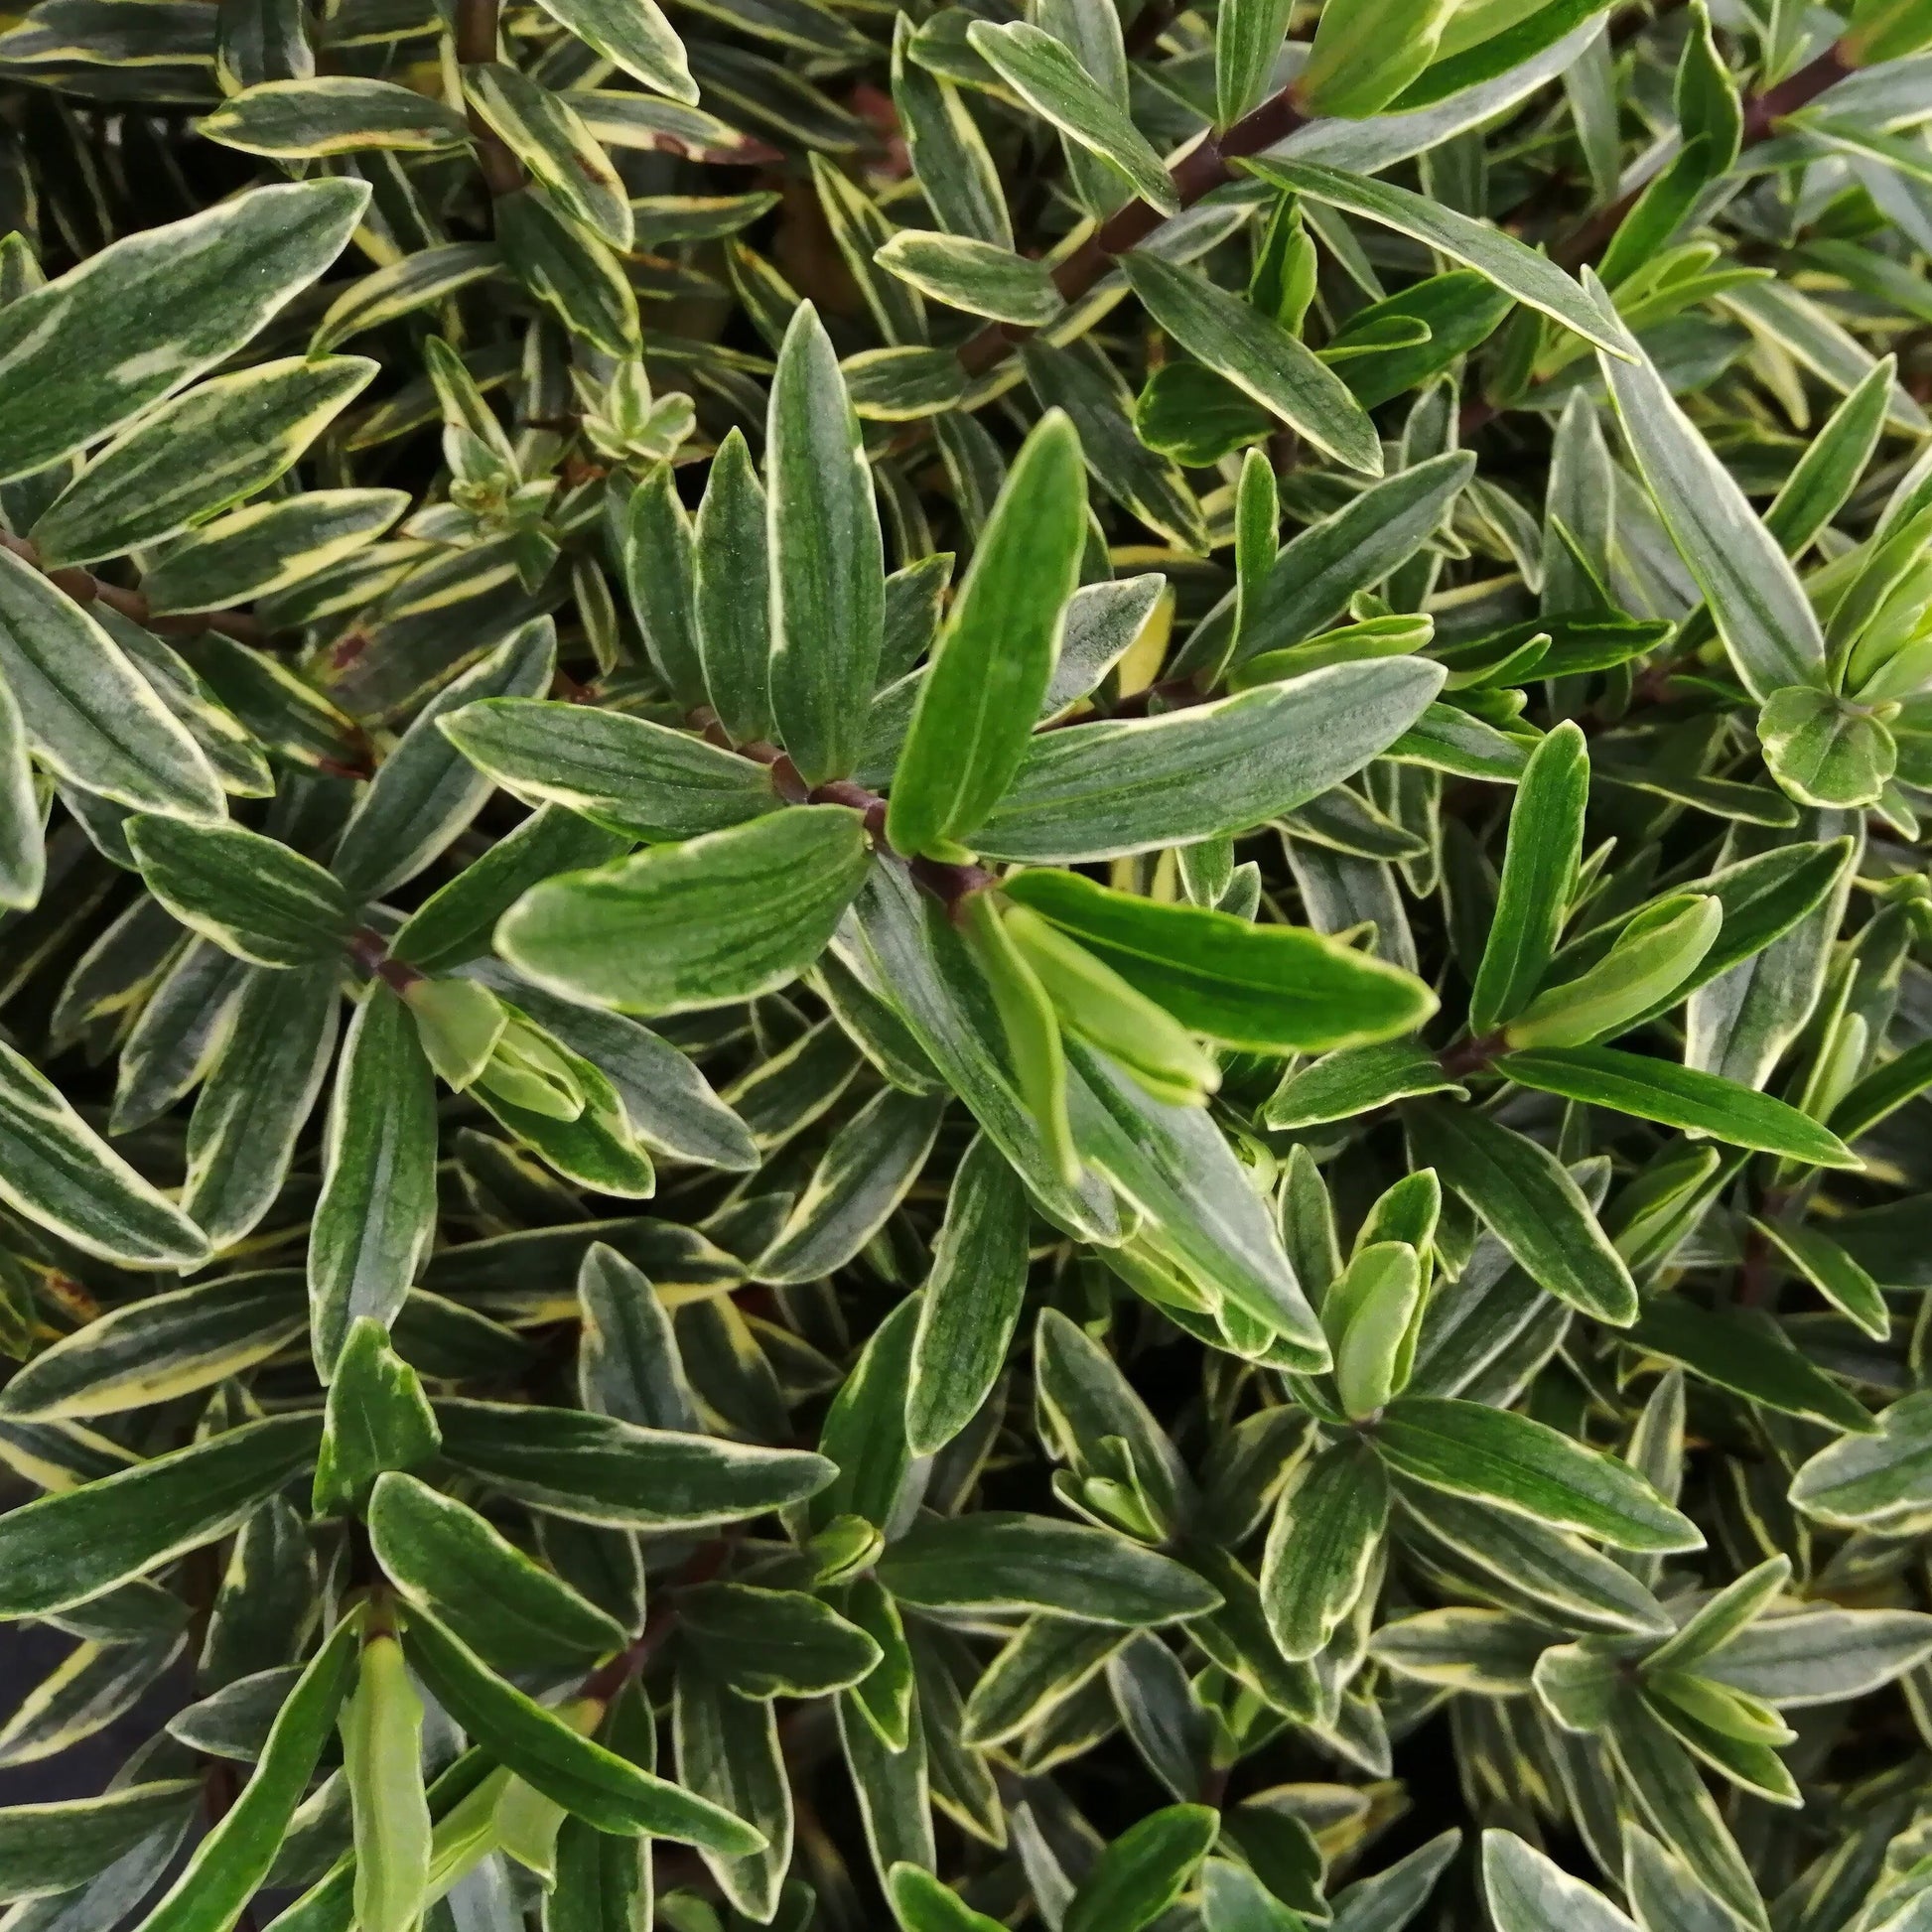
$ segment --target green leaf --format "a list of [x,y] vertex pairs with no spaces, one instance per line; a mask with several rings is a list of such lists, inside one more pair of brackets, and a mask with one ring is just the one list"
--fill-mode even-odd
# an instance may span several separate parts
[[1921,1613],[1891,1610],[1851,1610],[1829,1607],[1762,1616],[1729,1638],[1719,1653],[1707,1660],[1703,1675],[1780,1709],[1803,1708],[1869,1693],[1912,1668],[1932,1650],[1932,1622]]
[[728,736],[738,744],[766,738],[772,728],[769,683],[772,635],[769,591],[770,565],[766,499],[740,428],[728,432],[713,460],[693,533],[693,599],[703,676],[709,701]]
[[1913,1392],[1892,1403],[1877,1420],[1877,1433],[1845,1438],[1814,1454],[1798,1471],[1788,1490],[1792,1504],[1805,1514],[1838,1527],[1869,1527],[1884,1535],[1889,1518],[1909,1519],[1932,1502],[1932,1395]]
[[1555,953],[1576,882],[1588,790],[1589,766],[1586,740],[1575,724],[1567,721],[1544,738],[1531,755],[1512,805],[1503,871],[1496,906],[1470,1000],[1469,1027],[1479,1036],[1517,1014],[1534,997]]
[[876,251],[874,259],[882,267],[927,297],[967,313],[1022,327],[1039,327],[1049,322],[1066,306],[1045,264],[1015,253],[1010,247],[974,237],[901,229]]
[[1777,1154],[1810,1166],[1856,1169],[1862,1164],[1834,1135],[1788,1104],[1720,1076],[1645,1055],[1596,1046],[1576,1046],[1562,1049],[1526,1050],[1507,1054],[1496,1063],[1517,1083],[1586,1104],[1604,1106],[1750,1149]]
[[[225,815],[225,800],[217,776],[200,748],[99,623],[10,551],[0,551],[0,673],[30,750],[63,780],[121,805],[201,821],[218,820]],[[0,324],[16,311],[0,311]]]
[[39,471],[106,436],[217,364],[254,336],[267,319],[334,262],[368,205],[369,188],[358,180],[329,179],[255,189],[183,220],[136,232],[94,252],[69,273],[9,303],[0,315],[0,384],[15,401],[0,437],[0,481]]
[[1177,213],[1180,204],[1172,180],[1156,152],[1133,124],[1126,111],[1082,67],[1072,51],[1052,36],[1026,22],[974,21],[967,29],[968,44],[1024,101],[1081,148],[1113,164],[1142,199],[1165,214]]
[[1000,1922],[970,1908],[957,1894],[925,1871],[906,1862],[893,1865],[889,1874],[888,1895],[900,1932],[993,1932]]
[[291,1416],[251,1423],[209,1440],[32,1501],[0,1518],[0,1617],[38,1616],[78,1602],[230,1532],[313,1458],[320,1434],[319,1420],[311,1416]]
[[[1243,664],[1267,651],[1290,647],[1316,633],[1347,607],[1350,598],[1387,578],[1428,542],[1474,472],[1474,460],[1467,452],[1451,452],[1411,467],[1361,492],[1343,508],[1313,524],[1281,549],[1254,599],[1244,606],[1242,625],[1230,661]],[[1190,669],[1197,644],[1191,640],[1180,661]]]
[[1573,1932],[1635,1932],[1632,1922],[1597,1891],[1573,1876],[1515,1835],[1501,1830],[1486,1830],[1482,1836],[1483,1892],[1498,1932],[1555,1932],[1558,1927]]
[[1279,0],[1234,0],[1215,15],[1215,125],[1225,128],[1253,109],[1266,93],[1287,33],[1292,7]]
[[445,725],[481,702],[513,704],[549,687],[554,671],[555,635],[547,621],[526,623],[445,687],[421,709],[358,797],[332,855],[331,870],[352,896],[366,900],[388,893],[425,870],[462,834],[489,796],[489,783],[471,770],[451,743]]
[[1706,1310],[1677,1294],[1652,1297],[1626,1340],[1641,1351],[1684,1363],[1704,1380],[1779,1412],[1821,1422],[1841,1431],[1869,1435],[1877,1426],[1859,1402],[1840,1388],[1823,1370],[1814,1366],[1771,1319],[1747,1309]]
[[1299,1661],[1316,1656],[1360,1597],[1381,1545],[1389,1509],[1389,1481],[1379,1458],[1359,1441],[1334,1443],[1293,1475],[1274,1512],[1259,1586],[1269,1629],[1286,1657]]
[[1767,767],[1782,789],[1801,803],[1822,808],[1847,808],[1877,803],[1897,764],[1897,748],[1889,730],[1867,707],[1807,685],[1780,688],[1768,694],[1757,719],[1757,731]]
[[964,1156],[955,1174],[921,1300],[904,1392],[905,1435],[913,1455],[931,1455],[965,1429],[987,1399],[1001,1371],[1021,1311],[1028,1273],[1029,1208],[1022,1179],[992,1140],[982,1134]]
[[504,63],[492,61],[466,67],[463,75],[464,94],[471,107],[513,154],[558,212],[584,225],[619,251],[631,247],[632,217],[626,188],[603,149],[566,99]]
[[1158,1101],[1127,1074],[1076,1042],[1069,1042],[1071,1115],[1081,1153],[1142,1215],[1142,1236],[1218,1306],[1224,1302],[1259,1323],[1298,1367],[1315,1371],[1327,1366],[1327,1348],[1270,1219],[1245,1171],[1204,1109]]
[[424,1786],[421,1744],[423,1709],[392,1631],[365,1628],[354,1687],[338,1717],[344,1754],[344,1776],[351,1796],[355,1858],[353,1900],[358,1932],[411,1932],[420,1922],[430,1883],[433,1826]]
[[1024,444],[1003,485],[935,645],[891,789],[886,829],[894,849],[908,854],[943,851],[971,838],[1006,794],[1023,759],[1051,681],[1068,601],[1076,587],[1088,516],[1078,438],[1065,415],[1049,410]]
[[432,1612],[478,1655],[495,1667],[517,1671],[580,1668],[623,1646],[626,1634],[621,1625],[563,1581],[541,1568],[474,1510],[406,1473],[390,1472],[377,1476],[367,1518],[372,1548],[386,1575],[410,1601]]
[[1608,952],[1576,978],[1547,986],[1502,1032],[1509,1047],[1575,1047],[1628,1031],[1643,1016],[1675,1004],[1716,942],[1723,923],[1723,902],[1713,895],[1683,894],[1651,902],[1619,930]]
[[550,877],[606,863],[627,850],[629,841],[559,807],[543,806],[445,885],[429,895],[396,931],[389,945],[392,957],[426,971],[443,971],[486,951],[494,923],[531,887]]
[[278,1714],[254,1770],[236,1801],[201,1842],[181,1875],[140,1923],[139,1932],[227,1932],[269,1872],[348,1690],[356,1651],[355,1621],[351,1618],[340,1622],[304,1671]]
[[273,1205],[287,1179],[298,1139],[311,1114],[334,1055],[342,1001],[340,964],[327,959],[317,966],[284,972],[265,968],[241,969],[245,983],[227,1016],[226,1038],[199,1096],[188,1128],[188,1167],[181,1205],[217,1252],[230,1248],[253,1229]]
[[233,1276],[143,1299],[115,1309],[41,1351],[17,1370],[0,1394],[0,1414],[47,1420],[104,1415],[150,1406],[214,1384],[274,1355],[304,1329],[308,1317],[300,1274],[292,1269]]
[[1436,1169],[1444,1182],[1479,1215],[1525,1272],[1549,1293],[1600,1320],[1626,1327],[1637,1313],[1636,1291],[1626,1267],[1601,1229],[1567,1168],[1543,1147],[1471,1108],[1453,1109],[1427,1103],[1405,1112],[1405,1121],[1416,1160]]
[[758,1699],[824,1696],[859,1683],[879,1665],[883,1652],[871,1636],[819,1598],[799,1591],[715,1583],[698,1586],[681,1592],[678,1609],[680,1641],[691,1645],[704,1665],[739,1696]]
[[1340,665],[1159,717],[1071,726],[1035,738],[1012,786],[975,838],[976,847],[995,858],[1029,863],[1077,864],[1239,831],[1305,803],[1358,770],[1412,725],[1441,686],[1442,668],[1421,658],[1395,658]]
[[897,1598],[921,1608],[1004,1611],[1041,1610],[1081,1621],[1131,1628],[1164,1624],[1200,1615],[1217,1607],[1219,1594],[1184,1566],[1104,1530],[1009,1511],[981,1511],[956,1519],[924,1517],[886,1551],[877,1564],[878,1578]]
[[1062,1932],[1139,1932],[1173,1904],[1214,1842],[1220,1823],[1218,1812],[1208,1806],[1174,1805],[1146,1816],[1104,1850],[1070,1901],[1062,1919]]
[[1302,1068],[1291,1070],[1263,1107],[1261,1118],[1265,1126],[1286,1130],[1348,1119],[1401,1099],[1445,1091],[1466,1098],[1466,1090],[1445,1071],[1436,1054],[1411,1041],[1393,1041],[1380,1045],[1343,1048]]
[[340,956],[354,922],[354,907],[341,885],[327,871],[284,844],[234,825],[199,825],[169,816],[138,814],[126,822],[128,843],[152,894],[184,924],[245,960],[269,967],[302,967]]
[[[505,914],[497,927],[498,948],[520,972],[557,993],[637,1012],[670,1013],[726,1005],[774,990],[792,980],[821,953],[872,864],[860,815],[835,805],[781,811],[725,831],[654,850],[595,871],[573,874],[536,886]],[[651,937],[647,950],[631,942],[644,932]]]
[[330,1104],[323,1154],[323,1180],[307,1251],[313,1350],[323,1380],[331,1376],[354,1322],[365,1316],[387,1327],[431,1247],[436,1215],[436,1102],[434,1080],[411,1014],[387,984],[372,983],[350,1022]]
[[518,1501],[569,1520],[620,1528],[691,1528],[752,1517],[810,1496],[834,1478],[835,1470],[822,1456],[798,1451],[764,1449],[692,1434],[640,1427],[610,1417],[566,1409],[444,1398],[435,1405],[446,1459]]
[[872,478],[831,341],[811,304],[802,304],[787,328],[771,391],[767,425],[768,535],[772,592],[771,707],[782,743],[804,780],[813,786],[845,775],[855,766],[883,644],[885,561]]
[[654,0],[542,0],[544,11],[599,54],[652,89],[679,102],[696,102],[699,89],[690,74],[681,41]]
[[[530,190],[519,190],[493,203],[497,241],[507,265],[531,296],[552,313],[558,323],[607,355],[623,360],[640,354],[642,338],[636,295],[619,257],[598,236],[552,208]],[[636,12],[656,11],[651,0],[641,0]]]
[[420,154],[450,153],[468,146],[471,137],[463,116],[442,100],[391,81],[354,75],[315,75],[265,80],[238,91],[196,123],[196,132],[226,147],[284,162],[324,158],[360,151],[380,150]]
[[200,1229],[96,1136],[51,1081],[12,1047],[0,1042],[0,1200],[34,1224],[48,1229],[89,1254],[135,1268],[194,1266],[207,1260],[209,1248]]
[[1409,1395],[1395,1401],[1378,1422],[1373,1436],[1378,1450],[1398,1472],[1433,1487],[1486,1502],[1557,1528],[1596,1538],[1624,1550],[1671,1552],[1702,1548],[1703,1535],[1641,1476],[1623,1464],[1528,1417],[1466,1401]]
[[157,1779],[128,1783],[98,1797],[31,1803],[0,1809],[0,1898],[9,1903],[74,1891],[159,1838],[174,1839],[197,1807],[200,1779]]
[[385,1328],[363,1316],[352,1324],[330,1387],[313,1490],[313,1507],[318,1515],[344,1515],[362,1509],[378,1476],[384,1471],[408,1469],[432,1459],[440,1444],[440,1435],[416,1371],[391,1350]]
[[1553,318],[1616,359],[1630,355],[1622,330],[1609,327],[1587,290],[1549,260],[1494,225],[1468,217],[1417,194],[1381,180],[1305,163],[1250,157],[1241,166],[1276,188],[1310,198],[1392,228],[1476,271],[1523,304]]
[[769,768],[682,732],[637,716],[528,697],[504,697],[472,704],[448,716],[442,730],[470,763],[525,802],[562,805],[631,838],[664,844],[723,830],[780,809]]
[[443,300],[501,272],[501,256],[492,243],[455,242],[423,248],[381,266],[348,287],[329,306],[310,341],[309,355],[318,357],[352,337]]
[[903,1427],[903,1398],[918,1308],[911,1300],[899,1304],[872,1334],[828,1409],[820,1432],[819,1452],[839,1473],[811,1498],[807,1518],[814,1531],[826,1530],[837,1517],[855,1518],[873,1525],[883,1535],[896,1520],[911,1457]]
[[180,538],[146,577],[142,588],[154,615],[205,611],[269,597],[334,566],[385,532],[409,506],[406,491],[382,488],[319,489],[238,509]]
[[645,1834],[701,1847],[722,1856],[746,1857],[762,1848],[763,1835],[719,1805],[641,1768],[588,1738],[489,1670],[460,1639],[419,1607],[408,1620],[404,1642],[411,1662],[443,1707],[479,1746],[552,1801],[601,1830],[621,1834]]
[[1890,1316],[1878,1285],[1841,1245],[1822,1231],[1807,1224],[1755,1217],[1752,1225],[1786,1261],[1843,1313],[1875,1339],[1886,1340],[1890,1332]]
[[1096,1179],[1068,1178],[1023,1097],[1025,1090],[1000,1050],[1004,1032],[993,990],[962,936],[934,897],[920,891],[900,867],[875,866],[854,904],[859,946],[854,963],[865,967],[872,985],[892,1004],[935,1066],[1020,1174],[1035,1203],[1059,1225],[1108,1242],[1118,1238],[1118,1222],[1108,1188]]
[[1372,422],[1338,376],[1298,339],[1269,317],[1195,273],[1142,250],[1123,255],[1120,264],[1130,286],[1156,323],[1197,358],[1290,425],[1317,449],[1363,475],[1381,477],[1383,469],[1381,444]]
[[1008,895],[1079,940],[1082,945],[1196,1034],[1260,1052],[1318,1051],[1410,1032],[1430,1016],[1436,1001],[1414,977],[1319,934],[1293,927],[1254,924],[1222,912],[1154,900],[1102,887],[1072,873],[1037,869],[1018,874],[1004,886]]
[[361,356],[277,360],[204,382],[150,413],[96,455],[35,524],[31,534],[44,566],[69,565],[112,557],[176,534],[265,487],[290,468],[324,429],[367,385],[377,366]]
[[1672,397],[1669,386],[1620,325],[1610,353],[1599,358],[1625,437],[1667,531],[1709,605],[1736,672],[1752,695],[1762,699],[1785,687],[1822,685],[1826,651],[1820,624],[1782,549],[1751,510],[1739,487]]

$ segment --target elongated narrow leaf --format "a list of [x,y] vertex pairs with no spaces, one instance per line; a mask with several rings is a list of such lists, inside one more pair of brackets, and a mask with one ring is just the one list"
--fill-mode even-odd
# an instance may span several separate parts
[[1623,333],[1609,326],[1587,290],[1543,256],[1490,223],[1481,222],[1388,182],[1302,162],[1252,158],[1242,165],[1278,189],[1305,195],[1355,215],[1389,226],[1481,273],[1521,302],[1553,318],[1617,359],[1630,354]]
[[1022,448],[977,544],[971,566],[938,637],[895,775],[887,819],[887,834],[895,849],[910,855],[970,839],[1003,797],[1021,764],[1055,668],[1066,606],[1075,586],[1086,533],[1086,500],[1078,438],[1065,415],[1049,411]]
[[121,805],[205,822],[225,815],[225,799],[207,759],[135,667],[88,614],[11,552],[0,548],[0,670],[29,746],[61,778]]
[[800,1451],[762,1449],[697,1435],[638,1427],[614,1418],[561,1409],[445,1399],[436,1406],[446,1458],[535,1508],[582,1522],[628,1528],[695,1527],[752,1516],[800,1500],[831,1481],[834,1469],[823,1457]]
[[863,724],[883,645],[885,563],[872,480],[831,341],[809,303],[790,320],[773,382],[767,423],[768,536],[772,576],[771,708],[780,739],[801,775],[812,785],[847,774],[858,760]]
[[1028,1207],[1021,1178],[990,1138],[977,1139],[956,1173],[922,1300],[904,1394],[907,1443],[915,1455],[931,1454],[966,1427],[987,1397],[999,1373],[1020,1314],[1028,1267]]
[[207,1258],[207,1242],[198,1227],[94,1134],[53,1083],[12,1047],[0,1043],[0,1199],[30,1222],[49,1229],[90,1254],[137,1268],[195,1265]]
[[956,1520],[924,1519],[889,1549],[879,1564],[880,1579],[895,1595],[912,1604],[935,1608],[1007,1610],[1039,1609],[1086,1621],[1123,1626],[1158,1625],[1202,1614],[1218,1606],[1219,1593],[1180,1564],[1103,1530],[1011,1512],[982,1511]]
[[566,806],[629,836],[666,843],[720,831],[779,808],[767,767],[646,719],[526,697],[493,699],[465,707],[449,716],[445,734],[475,767],[526,801]]
[[0,1519],[0,1617],[34,1616],[72,1604],[228,1533],[312,1458],[320,1438],[320,1421],[307,1415],[261,1421],[19,1507]]
[[526,976],[565,995],[640,1013],[669,1013],[726,1005],[781,987],[820,955],[871,865],[862,820],[841,806],[787,810],[592,872],[573,874],[533,888],[500,921],[496,933],[502,953]]
[[1414,723],[1442,685],[1442,668],[1423,659],[1395,658],[1337,666],[1162,717],[1068,727],[1035,739],[1012,786],[975,839],[993,857],[1035,863],[1081,863],[1231,832],[1306,803],[1360,768]]
[[412,1599],[431,1609],[479,1655],[505,1668],[529,1669],[538,1661],[583,1665],[623,1645],[623,1626],[516,1549],[474,1510],[405,1473],[385,1473],[376,1482],[368,1519],[372,1547],[387,1576]]
[[227,1932],[267,1874],[330,1735],[350,1680],[357,1645],[353,1619],[340,1623],[301,1675],[276,1719],[252,1775],[233,1805],[197,1848],[185,1870],[141,1923],[141,1932]]
[[1748,505],[1743,493],[1670,393],[1669,386],[1621,327],[1600,361],[1625,435],[1667,531],[1710,607],[1737,674],[1758,699],[1785,687],[1822,684],[1826,652],[1820,624],[1783,551]]
[[291,1341],[306,1323],[306,1307],[298,1271],[277,1270],[234,1276],[144,1300],[113,1311],[34,1357],[0,1392],[0,1413],[33,1418],[82,1417],[138,1408],[210,1385],[271,1355]]
[[353,924],[354,907],[341,886],[321,867],[279,842],[234,825],[203,826],[160,815],[141,814],[127,821],[128,844],[156,897],[185,924],[243,959],[269,967],[304,967],[339,955]]
[[1503,1508],[1627,1549],[1665,1552],[1700,1548],[1704,1539],[1694,1526],[1639,1475],[1625,1465],[1527,1417],[1469,1402],[1411,1396],[1394,1403],[1377,1426],[1375,1441],[1382,1454],[1405,1475],[1455,1494],[1488,1500]]
[[1193,272],[1138,250],[1121,258],[1127,281],[1157,323],[1203,363],[1282,418],[1318,450],[1360,473],[1377,478],[1383,473],[1381,445],[1371,420],[1340,379],[1298,339],[1262,313]]
[[354,1322],[364,1316],[389,1324],[428,1251],[434,1226],[436,1138],[434,1081],[410,1013],[386,984],[372,985],[349,1026],[330,1107],[324,1154],[324,1179],[310,1238],[308,1266],[313,1347],[318,1368],[326,1380]]
[[100,453],[35,524],[32,535],[44,565],[73,564],[111,557],[174,534],[258,491],[283,474],[375,373],[375,364],[360,356],[280,360],[205,382],[151,413]]
[[445,1709],[480,1745],[546,1796],[602,1830],[615,1833],[643,1833],[701,1846],[722,1856],[745,1857],[761,1848],[763,1836],[723,1808],[637,1766],[588,1738],[489,1670],[474,1652],[433,1617],[418,1609],[407,1625],[405,1641],[409,1656]]
[[1436,1169],[1447,1185],[1465,1199],[1529,1276],[1550,1293],[1598,1318],[1624,1326],[1636,1316],[1636,1292],[1625,1265],[1602,1232],[1575,1180],[1549,1151],[1474,1110],[1420,1105],[1406,1115],[1416,1159]]
[[1534,996],[1555,951],[1576,879],[1588,786],[1588,760],[1582,732],[1569,722],[1548,735],[1531,755],[1511,808],[1509,833],[1496,910],[1471,996],[1469,1025],[1480,1035],[1515,1015]]
[[1858,1158],[1832,1133],[1787,1104],[1735,1082],[1673,1062],[1598,1045],[1511,1053],[1502,1063],[1517,1082],[1579,1102],[1608,1107],[1811,1165],[1835,1168],[1858,1168]]
[[223,359],[253,336],[266,320],[328,267],[348,239],[369,199],[367,184],[343,178],[256,189],[180,221],[138,232],[88,256],[78,268],[10,304],[0,316],[0,385],[14,401],[0,436],[0,480],[35,472],[110,433]]
[[971,48],[1032,107],[1082,148],[1114,164],[1142,198],[1163,213],[1175,213],[1180,205],[1168,171],[1119,103],[1082,68],[1072,51],[1050,35],[1026,22],[999,23],[975,21],[966,32]]

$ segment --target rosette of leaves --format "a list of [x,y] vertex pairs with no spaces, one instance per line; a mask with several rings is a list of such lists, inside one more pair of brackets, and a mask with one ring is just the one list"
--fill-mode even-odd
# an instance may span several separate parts
[[[1926,421],[1932,21],[1923,0],[1763,11],[1380,0],[876,8],[801,0],[545,0],[536,8],[39,0],[0,39],[0,1613],[66,1645],[0,1718],[0,1897],[11,1932],[728,1932],[728,1927],[1378,1932],[1490,1920],[1499,1932],[1879,1932],[1925,1910],[1932,1398],[1923,1387],[1932,1008],[1921,815],[1932,787],[1932,424]],[[153,1716],[144,1742],[62,1799],[38,1780]]]

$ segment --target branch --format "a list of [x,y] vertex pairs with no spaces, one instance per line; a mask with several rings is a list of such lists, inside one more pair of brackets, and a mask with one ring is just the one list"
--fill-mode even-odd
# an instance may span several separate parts
[[847,778],[809,787],[782,750],[762,740],[734,745],[724,732],[714,712],[702,706],[689,714],[689,723],[710,743],[769,768],[776,791],[793,804],[838,804],[862,813],[867,833],[877,849],[903,860],[915,881],[954,913],[970,896],[998,884],[998,875],[986,868],[892,853],[885,831],[888,802],[884,796]]
[[[1777,121],[1800,110],[1855,69],[1839,41],[1764,94],[1753,96],[1744,103],[1740,151],[1760,143],[1775,132]],[[1553,251],[1553,259],[1572,272],[1601,256],[1646,188],[1646,183],[1599,210]],[[1505,407],[1479,396],[1463,407],[1459,422],[1460,433],[1467,437],[1488,424]]]
[[153,615],[147,598],[140,590],[129,591],[102,581],[85,569],[70,567],[49,569],[42,564],[37,547],[31,541],[0,531],[0,545],[43,574],[55,588],[82,607],[98,602],[151,630],[164,634],[195,635],[211,628],[246,644],[260,644],[266,635],[258,620],[239,611],[218,611],[182,615]]
[[[457,0],[455,20],[455,51],[460,68],[493,64],[499,55],[498,0]],[[483,120],[473,106],[465,107],[484,183],[492,201],[517,191],[523,184],[523,170],[511,151]]]
[[[1272,147],[1309,122],[1297,102],[1293,82],[1219,135],[1209,132],[1169,172],[1181,210],[1194,206],[1210,192],[1239,178],[1230,163]],[[1052,273],[1055,286],[1069,306],[1081,298],[1101,279],[1114,258],[1141,244],[1171,216],[1136,198],[1114,212]],[[967,341],[958,357],[970,375],[979,375],[1000,362],[1035,332],[1017,325],[994,324]]]

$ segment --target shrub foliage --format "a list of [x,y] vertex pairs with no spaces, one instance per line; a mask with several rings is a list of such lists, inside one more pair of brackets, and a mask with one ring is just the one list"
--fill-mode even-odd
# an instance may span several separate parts
[[1921,1294],[1932,1282],[1932,908],[1919,832],[1932,791],[1932,7],[1575,0],[968,0],[897,12],[872,0],[39,0],[0,37],[0,1452],[22,1498],[0,1521],[0,1610],[72,1644],[0,1722],[0,1766],[50,1761],[139,1706],[166,1719],[98,1795],[0,1808],[7,1932],[994,1931],[1375,1932],[1491,1922],[1521,1932],[1904,1932],[1932,1898],[1932,1414]]

